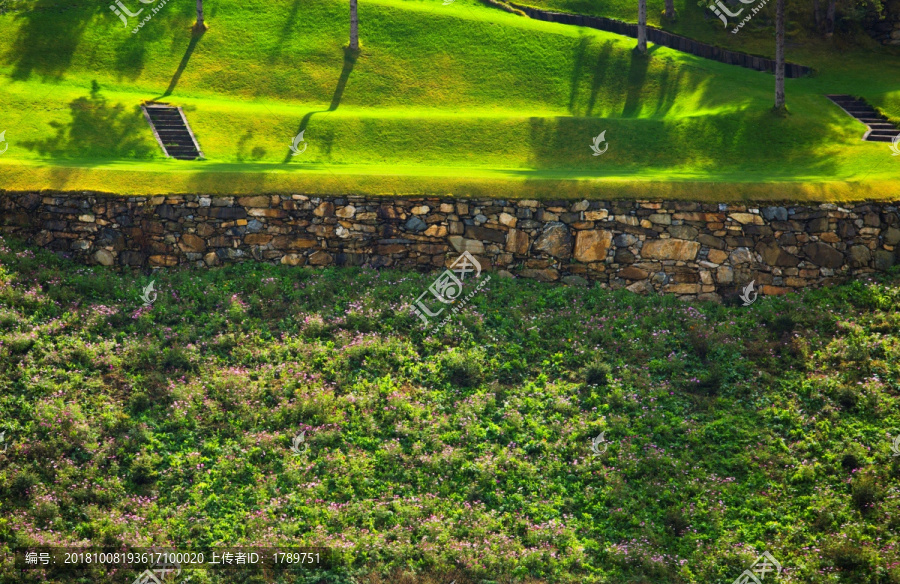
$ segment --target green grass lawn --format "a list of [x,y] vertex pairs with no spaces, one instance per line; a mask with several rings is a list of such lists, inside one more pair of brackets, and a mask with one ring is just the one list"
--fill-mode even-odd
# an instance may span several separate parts
[[[187,550],[226,545],[322,545],[332,547],[343,563],[331,572],[293,581],[309,584],[666,583],[730,584],[765,550],[786,568],[776,583],[900,583],[900,457],[891,456],[891,439],[900,433],[900,275],[784,297],[762,297],[750,307],[681,303],[672,298],[492,278],[450,324],[427,335],[406,308],[434,279],[429,275],[356,269],[308,270],[254,263],[200,271],[157,271],[152,277],[159,294],[151,308],[141,307],[140,291],[152,278],[80,266],[14,241],[0,241],[0,426],[9,449],[0,452],[0,551],[39,543],[148,546],[154,543]],[[45,579],[13,576],[7,563],[0,570],[0,582],[131,582],[133,577],[97,571],[82,581],[64,570]],[[293,455],[291,439],[304,430],[308,453]],[[598,457],[591,454],[591,440],[602,432],[607,443]],[[223,582],[195,574],[193,582]]]
[[[821,69],[817,77],[787,81],[790,117],[772,115],[773,76],[654,47],[650,59],[633,56],[634,40],[598,31],[534,21],[464,0],[449,4],[403,0],[364,0],[360,7],[363,52],[355,61],[345,60],[347,5],[334,0],[213,3],[206,11],[211,30],[192,41],[189,29],[195,14],[189,3],[166,5],[135,35],[106,7],[62,0],[35,0],[0,17],[0,96],[9,150],[0,156],[0,185],[7,189],[88,189],[130,194],[177,192],[321,192],[498,194],[505,196],[656,196],[704,199],[855,199],[896,197],[900,172],[886,144],[861,142],[864,128],[825,99],[823,93],[859,93],[900,120],[900,58],[895,54],[813,49],[792,59]],[[183,106],[207,160],[191,162],[165,160],[137,106],[153,97]],[[604,129],[611,146],[604,156],[594,157],[588,145]],[[309,145],[303,155],[291,158],[288,145],[301,128]]]

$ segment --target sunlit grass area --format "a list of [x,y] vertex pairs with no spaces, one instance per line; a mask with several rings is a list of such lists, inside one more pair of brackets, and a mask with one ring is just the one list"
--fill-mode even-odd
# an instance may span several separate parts
[[[898,161],[885,144],[860,141],[865,128],[825,99],[824,93],[859,93],[900,119],[900,92],[890,80],[900,75],[897,58],[884,54],[876,64],[860,50],[840,58],[823,50],[817,77],[787,81],[789,117],[772,115],[773,76],[652,46],[649,59],[632,54],[634,40],[603,32],[535,21],[464,0],[448,4],[402,0],[375,0],[360,5],[362,53],[352,59],[345,55],[347,10],[344,3],[333,1],[216,4],[208,8],[209,31],[192,38],[193,5],[167,5],[135,35],[106,7],[42,0],[0,16],[2,124],[10,147],[0,158],[0,186],[10,190],[49,188],[144,194],[174,192],[250,192],[260,187],[278,192],[446,193],[570,197],[586,195],[641,196],[651,181],[650,194],[711,200],[754,197],[839,200],[892,197],[898,185]],[[138,106],[153,98],[183,107],[207,160],[192,162],[165,160]],[[309,148],[300,156],[290,157],[290,142],[302,130]],[[593,156],[590,143],[603,130],[610,146],[603,156]]]

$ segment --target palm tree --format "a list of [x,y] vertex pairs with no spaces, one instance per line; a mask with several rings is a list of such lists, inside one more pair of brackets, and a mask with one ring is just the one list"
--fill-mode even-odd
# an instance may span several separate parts
[[785,0],[777,0],[776,5],[776,53],[775,76],[776,83],[775,94],[775,109],[782,112],[785,108],[785,25],[784,4]]
[[208,25],[205,25],[203,10],[203,0],[197,0],[196,6],[197,14],[197,20],[195,26],[196,29],[201,31],[206,29]]
[[638,34],[638,43],[636,50],[641,54],[647,54],[647,40],[646,27],[647,9],[646,0],[639,0],[639,9],[637,30]]
[[357,7],[357,0],[350,0],[350,45],[349,47],[351,51],[355,51],[359,50],[358,20]]

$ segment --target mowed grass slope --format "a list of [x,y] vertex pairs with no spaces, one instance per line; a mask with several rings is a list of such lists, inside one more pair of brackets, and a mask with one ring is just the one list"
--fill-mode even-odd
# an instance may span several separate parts
[[[231,545],[329,545],[345,563],[327,577],[294,580],[307,584],[616,584],[626,582],[730,584],[766,550],[786,568],[776,582],[897,584],[900,580],[900,457],[891,456],[892,441],[900,431],[900,281],[898,275],[785,297],[760,297],[751,307],[680,303],[672,297],[554,286],[529,281],[492,279],[448,325],[427,335],[407,307],[432,281],[432,275],[355,269],[315,270],[249,263],[212,270],[159,271],[152,276],[159,295],[149,309],[139,299],[151,277],[73,265],[51,253],[0,239],[0,427],[9,449],[0,451],[0,550],[32,545],[167,545],[184,551]],[[123,583],[135,577],[99,569],[79,579],[67,567],[21,576],[0,565],[0,583]],[[219,580],[191,573],[204,584],[264,581],[222,576]],[[290,441],[303,430],[308,453],[295,457]],[[595,457],[590,442],[603,431],[605,442]]]
[[[684,196],[698,198],[891,196],[898,177],[886,145],[860,142],[864,128],[824,99],[819,79],[788,80],[792,116],[783,119],[770,114],[773,77],[656,47],[649,60],[632,55],[633,40],[602,32],[533,21],[462,0],[451,5],[401,0],[365,1],[360,6],[362,55],[346,60],[347,4],[338,1],[217,3],[206,8],[211,29],[199,39],[190,37],[193,6],[168,4],[134,35],[105,7],[46,0],[0,17],[4,78],[0,90],[5,106],[2,121],[11,148],[0,160],[3,187],[93,188],[123,193],[278,190],[393,192],[421,191],[477,194],[580,196],[591,193]],[[136,105],[153,97],[183,106],[208,161],[166,161]],[[606,129],[611,148],[601,157],[591,156],[590,139]],[[291,157],[288,144],[303,129],[309,146],[302,156]],[[885,89],[879,94],[887,104],[894,95]]]

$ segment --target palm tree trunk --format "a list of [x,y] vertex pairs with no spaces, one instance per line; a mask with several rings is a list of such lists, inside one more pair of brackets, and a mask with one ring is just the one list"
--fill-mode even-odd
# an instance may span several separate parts
[[350,49],[354,51],[359,50],[358,22],[357,0],[350,0]]
[[638,32],[638,40],[637,51],[642,54],[647,54],[647,38],[646,27],[647,9],[646,0],[639,0],[639,9],[637,30]]
[[197,27],[202,29],[205,25],[204,23],[203,4],[203,0],[197,0],[196,6],[197,14]]
[[785,110],[785,23],[784,8],[785,0],[777,0],[776,7],[776,54],[775,77],[776,82],[775,95],[775,110]]
[[670,21],[674,21],[676,16],[675,11],[674,4],[674,0],[665,0],[665,11],[664,15],[666,19]]
[[813,0],[813,6],[815,22],[816,30],[820,35],[823,31],[823,27],[822,18],[820,7],[819,0]]
[[826,38],[830,38],[833,35],[835,26],[836,4],[836,0],[829,0],[827,7],[825,23],[825,34]]

